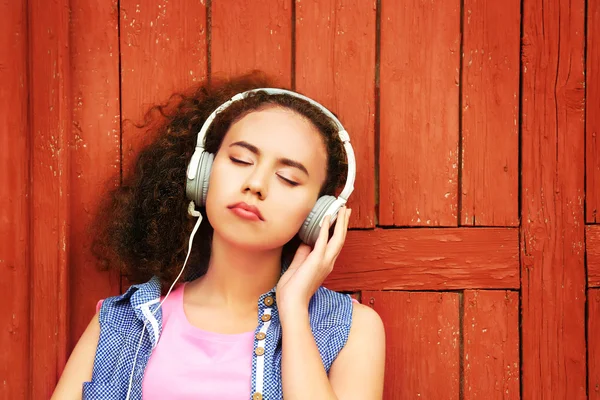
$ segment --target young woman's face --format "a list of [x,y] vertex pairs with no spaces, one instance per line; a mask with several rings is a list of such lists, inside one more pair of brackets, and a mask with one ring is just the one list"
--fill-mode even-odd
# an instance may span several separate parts
[[207,216],[216,233],[224,239],[246,249],[265,250],[281,247],[295,235],[317,201],[320,190],[326,179],[327,155],[321,134],[309,120],[293,111],[278,107],[271,107],[259,111],[251,112],[232,125],[215,157],[211,173],[206,205]]

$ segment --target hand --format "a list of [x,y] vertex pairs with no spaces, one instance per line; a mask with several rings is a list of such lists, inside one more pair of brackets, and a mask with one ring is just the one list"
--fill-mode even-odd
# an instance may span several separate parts
[[292,262],[277,284],[276,290],[279,313],[284,314],[286,310],[308,310],[309,301],[315,292],[330,273],[345,241],[351,209],[342,207],[338,213],[333,236],[329,241],[330,216],[324,219],[318,238],[313,249],[303,243],[299,247]]

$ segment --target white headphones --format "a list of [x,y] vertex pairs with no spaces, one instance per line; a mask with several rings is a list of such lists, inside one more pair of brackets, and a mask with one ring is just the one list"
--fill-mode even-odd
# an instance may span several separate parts
[[289,90],[270,88],[260,88],[237,94],[213,111],[203,125],[198,135],[196,148],[187,167],[186,194],[189,199],[199,206],[204,206],[206,201],[210,176],[214,155],[204,150],[205,137],[215,117],[226,109],[234,102],[245,99],[250,95],[258,92],[262,92],[272,95],[288,95],[308,102],[316,107],[333,121],[337,128],[338,134],[344,146],[348,163],[348,173],[345,186],[341,194],[337,197],[326,195],[320,197],[304,222],[299,232],[299,237],[303,242],[312,246],[317,240],[323,220],[327,215],[331,215],[331,222],[334,222],[341,207],[345,205],[350,195],[353,191],[356,172],[355,158],[349,135],[340,122],[327,108],[310,98]]

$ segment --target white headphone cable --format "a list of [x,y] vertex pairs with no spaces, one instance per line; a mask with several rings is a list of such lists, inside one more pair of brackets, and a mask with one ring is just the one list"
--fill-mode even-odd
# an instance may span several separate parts
[[191,251],[194,237],[203,219],[201,213],[195,209],[195,203],[191,200],[188,206],[188,211],[189,215],[193,216],[198,218],[196,223],[193,229],[189,239],[188,252],[184,263],[182,268],[180,272],[176,278],[173,282],[164,298],[156,309],[151,313],[153,314],[160,308],[171,292],[175,285],[182,275],[188,261]]
[[[190,236],[187,256],[180,272],[170,287],[164,298],[151,314],[153,315],[159,309],[161,308],[163,303],[171,292],[175,285],[182,275],[190,255],[194,237],[203,219],[201,213],[195,209],[195,205],[192,200],[188,206],[188,213],[192,216],[198,218]],[[138,345],[133,362],[133,366],[130,375],[126,400],[130,399],[136,362],[138,357],[139,351],[141,347],[147,322],[144,322],[144,324]],[[158,336],[155,341],[158,342]]]

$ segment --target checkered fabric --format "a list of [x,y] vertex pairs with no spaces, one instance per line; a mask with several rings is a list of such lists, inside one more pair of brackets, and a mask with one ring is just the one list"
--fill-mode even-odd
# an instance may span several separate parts
[[[84,383],[82,399],[120,400],[125,399],[138,400],[142,398],[142,383],[145,369],[153,349],[158,342],[162,329],[162,314],[160,309],[156,310],[160,299],[161,289],[160,281],[155,277],[146,283],[132,286],[124,294],[105,299],[99,312],[100,334],[91,381]],[[282,355],[281,338],[282,332],[275,299],[275,288],[259,297],[258,306],[259,310],[252,366],[251,393],[251,400],[261,399],[268,400],[282,399],[281,366]],[[324,366],[327,372],[348,339],[352,318],[352,302],[350,296],[338,293],[321,287],[316,292],[309,304],[310,325]]]

